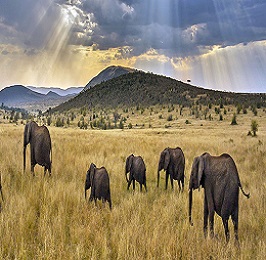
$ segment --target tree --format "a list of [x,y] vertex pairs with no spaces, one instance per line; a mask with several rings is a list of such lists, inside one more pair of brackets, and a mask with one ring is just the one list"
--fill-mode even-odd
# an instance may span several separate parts
[[253,136],[254,136],[258,135],[256,133],[258,130],[258,124],[256,120],[252,120],[251,125],[251,131]]

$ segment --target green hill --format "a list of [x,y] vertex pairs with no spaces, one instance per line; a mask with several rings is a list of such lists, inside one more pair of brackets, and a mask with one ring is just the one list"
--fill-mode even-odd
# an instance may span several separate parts
[[75,108],[87,107],[90,108],[109,108],[141,106],[144,107],[161,104],[177,104],[185,106],[190,106],[195,103],[204,105],[213,104],[239,104],[249,106],[255,105],[258,106],[266,106],[266,94],[248,94],[217,91],[196,87],[167,77],[139,71],[134,71],[136,72],[126,74],[99,84],[94,87],[83,92],[74,98],[64,103],[53,109],[54,112],[63,112]]

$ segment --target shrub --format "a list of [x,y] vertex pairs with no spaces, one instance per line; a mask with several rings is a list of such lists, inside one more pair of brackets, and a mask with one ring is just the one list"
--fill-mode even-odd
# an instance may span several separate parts
[[167,118],[167,121],[172,121],[173,119],[173,117],[171,113]]
[[235,112],[234,114],[231,122],[231,125],[237,125],[236,116]]
[[253,136],[254,136],[258,135],[256,134],[258,130],[258,124],[256,120],[252,120],[251,125],[251,132]]

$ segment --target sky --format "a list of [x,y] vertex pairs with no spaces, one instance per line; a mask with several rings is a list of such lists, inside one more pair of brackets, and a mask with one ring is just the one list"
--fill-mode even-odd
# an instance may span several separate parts
[[174,78],[186,82],[190,80],[192,85],[218,90],[238,92],[266,92],[266,0],[22,0],[0,0],[0,90],[5,87],[16,84],[21,84],[27,86],[54,86],[65,88],[72,86],[85,86],[89,80],[105,68],[111,65],[118,65],[130,67]]

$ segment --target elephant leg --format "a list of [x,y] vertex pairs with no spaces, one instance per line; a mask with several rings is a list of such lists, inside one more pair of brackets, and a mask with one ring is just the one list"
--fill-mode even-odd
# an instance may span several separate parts
[[226,242],[228,243],[230,238],[230,235],[228,225],[228,218],[223,217],[222,220],[223,220],[223,224],[226,238]]
[[238,241],[238,209],[236,209],[234,213],[231,215],[233,216],[231,216],[234,228],[234,230],[235,240]]
[[208,220],[208,206],[206,196],[203,197],[205,197],[204,200],[204,226],[203,228],[204,234],[205,239],[207,236]]
[[140,182],[140,190],[142,193],[142,184]]
[[173,177],[170,173],[170,180],[172,191],[174,187],[173,184]]
[[48,168],[44,167],[44,177],[46,175],[47,169]]
[[35,175],[34,170],[35,164],[31,164],[31,172],[34,177]]
[[211,191],[206,191],[205,194],[206,201],[207,203],[209,218],[210,235],[212,239],[214,236],[214,215],[215,213],[214,208],[214,204],[212,195]]
[[145,188],[146,193],[147,192],[147,188],[146,183],[143,184]]
[[181,192],[181,187],[180,180],[178,180],[179,192]]
[[135,192],[135,179],[133,179],[133,189]]
[[181,192],[185,191],[184,190],[184,178],[182,178],[181,181],[182,187]]
[[210,235],[212,239],[214,236],[214,212],[215,214],[214,210],[211,210],[209,213],[209,217],[210,231]]
[[131,184],[132,180],[129,180],[127,188],[128,191]]
[[167,190],[168,183],[169,175],[170,174],[166,173],[166,177],[165,190]]

